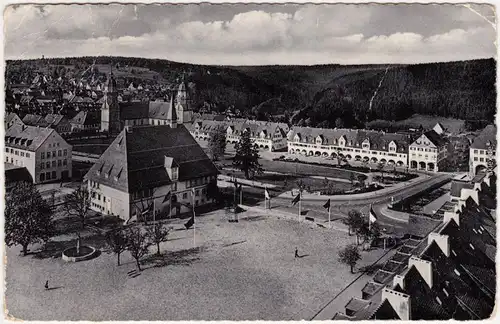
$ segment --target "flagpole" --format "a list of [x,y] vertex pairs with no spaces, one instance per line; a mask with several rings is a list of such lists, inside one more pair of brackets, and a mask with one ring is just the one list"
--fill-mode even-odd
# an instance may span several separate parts
[[301,197],[302,199],[301,195],[302,193],[299,189],[299,209],[298,220],[300,223],[301,209]]
[[331,208],[329,205],[328,212],[328,218],[329,228],[331,228]]
[[195,200],[194,189],[192,189],[192,197],[193,215],[193,240],[194,248],[196,245],[196,240],[195,242],[196,234],[196,228],[195,211]]

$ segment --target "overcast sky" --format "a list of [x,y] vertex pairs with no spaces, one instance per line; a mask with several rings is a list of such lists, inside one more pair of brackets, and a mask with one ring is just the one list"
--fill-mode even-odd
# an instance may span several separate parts
[[496,23],[493,7],[486,5],[472,5],[472,10],[460,5],[379,5],[375,4],[357,5],[332,4],[328,5],[259,5],[255,4],[217,5],[204,4],[200,5],[47,5],[43,6],[23,5],[8,8],[5,12],[5,58],[11,59],[49,57],[112,55],[169,59],[176,61],[204,64],[245,65],[280,64],[314,64],[337,63],[344,64],[433,62],[495,57]]

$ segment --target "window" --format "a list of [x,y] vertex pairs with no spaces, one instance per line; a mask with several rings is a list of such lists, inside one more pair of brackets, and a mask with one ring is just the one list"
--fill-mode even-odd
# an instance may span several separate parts
[[206,193],[206,188],[203,188],[202,191],[202,195],[205,195]]
[[9,152],[9,148],[5,148],[5,152],[9,153],[7,152]]
[[20,152],[20,156],[23,157],[25,156],[24,152]]
[[41,152],[41,159],[45,159],[45,153],[43,152]]
[[42,173],[40,175],[40,181],[43,181],[41,182],[45,181],[45,175],[46,174]]
[[62,155],[62,151],[60,150],[58,150],[58,157],[61,157]]
[[54,179],[58,178],[57,177],[56,171],[52,171],[52,178]]
[[46,173],[46,178],[47,180],[51,180],[51,173],[49,172]]
[[474,161],[478,161],[478,157],[474,157]]
[[61,166],[62,165],[62,161],[60,160],[57,161],[57,166]]
[[201,191],[197,190],[195,192],[195,196],[198,197],[200,192]]
[[56,160],[52,161],[52,166],[53,168],[56,167],[56,161],[54,161]]
[[44,169],[45,164],[42,162],[40,165],[40,169]]
[[67,156],[67,149],[64,149],[63,154],[65,156]]
[[55,159],[56,155],[56,151],[54,151],[56,150],[52,151],[52,157],[54,157]]
[[186,192],[182,194],[182,199],[187,199],[187,193]]
[[484,162],[484,158],[482,156],[480,159],[480,162]]
[[474,150],[474,154],[477,154],[478,152],[478,150]]
[[49,163],[51,162],[46,162],[46,168],[49,169],[51,164]]
[[67,161],[65,158],[63,161],[63,166],[66,166],[67,165]]
[[101,195],[100,194],[96,195],[98,196],[98,200],[102,199],[101,198]]
[[47,152],[47,158],[50,158],[51,156],[51,152]]

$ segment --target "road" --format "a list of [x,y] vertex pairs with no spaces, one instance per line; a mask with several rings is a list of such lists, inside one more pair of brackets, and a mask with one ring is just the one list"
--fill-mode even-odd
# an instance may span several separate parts
[[[452,179],[453,174],[436,174],[417,182],[409,183],[405,186],[391,190],[382,190],[378,195],[375,191],[372,195],[355,195],[335,196],[335,200],[331,199],[331,220],[333,221],[345,218],[350,210],[355,209],[366,215],[371,205],[377,217],[378,222],[382,225],[388,225],[396,232],[400,233],[406,231],[407,223],[407,214],[390,211],[386,208],[392,197],[397,201],[416,194],[432,186]],[[323,207],[328,197],[303,197],[301,206],[303,211],[307,210],[309,214],[313,214],[315,218],[323,219],[324,221],[328,221],[328,213]],[[276,196],[272,198],[272,205],[287,208],[291,207],[292,194]],[[264,206],[264,202],[262,201],[258,204]]]

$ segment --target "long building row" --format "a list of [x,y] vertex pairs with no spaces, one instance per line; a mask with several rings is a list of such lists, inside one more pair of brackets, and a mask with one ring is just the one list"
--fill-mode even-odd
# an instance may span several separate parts
[[336,314],[334,319],[343,320],[367,320],[371,319],[386,320],[471,320],[486,319],[490,317],[495,306],[496,278],[495,260],[496,252],[496,174],[486,173],[475,177],[468,183],[453,183],[451,198],[438,212],[442,217],[441,223],[430,223],[430,229],[423,234],[410,230],[411,237],[383,267],[379,269],[365,287],[345,305],[345,311]]

